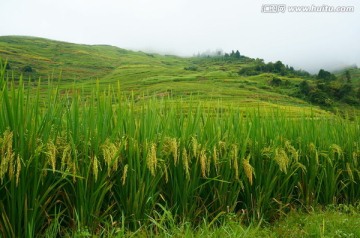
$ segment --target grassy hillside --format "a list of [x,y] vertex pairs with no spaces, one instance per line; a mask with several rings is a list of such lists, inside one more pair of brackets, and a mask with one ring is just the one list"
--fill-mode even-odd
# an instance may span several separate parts
[[[124,95],[133,95],[137,101],[151,97],[170,97],[177,101],[180,97],[183,100],[199,100],[206,104],[212,104],[221,100],[222,106],[234,105],[242,107],[281,108],[287,110],[290,115],[313,111],[322,114],[326,112],[315,105],[310,105],[306,97],[298,97],[298,85],[307,77],[296,75],[279,75],[272,72],[261,72],[253,75],[239,74],[240,70],[255,67],[258,61],[247,57],[235,60],[231,60],[221,57],[201,57],[184,58],[173,56],[166,56],[130,51],[111,46],[99,45],[80,45],[32,37],[12,36],[1,36],[0,41],[0,58],[7,60],[9,65],[8,74],[13,73],[16,80],[22,73],[26,79],[30,78],[34,81],[40,77],[44,79],[51,77],[56,81],[60,78],[60,88],[65,92],[72,88],[80,88],[89,93],[94,87],[97,78],[101,86],[116,85],[119,81]],[[280,86],[272,84],[274,78],[283,82]]]
[[[110,46],[95,46],[79,45],[63,42],[56,41],[33,37],[11,36],[0,37],[0,55],[2,59],[7,59],[11,69],[17,74],[21,73],[34,78],[41,76],[46,78],[52,75],[56,78],[62,73],[62,79],[67,81],[82,80],[87,79],[87,80],[99,78],[107,74],[123,63],[122,61],[129,53],[133,56],[141,55],[134,52],[130,52],[122,49]],[[32,67],[32,73],[23,69],[27,66]]]
[[[312,107],[307,101],[312,100],[351,107],[347,102],[356,102],[356,70],[345,80],[324,70],[316,77],[293,69],[278,62],[270,63],[239,56],[181,58],[121,50],[107,46],[81,46],[35,38],[5,37],[1,49],[10,63],[8,69],[0,65],[0,237],[82,237],[173,236],[186,237],[253,236],[259,232],[268,237],[280,236],[291,237],[300,234],[323,237],[329,234],[351,237],[359,235],[359,230],[352,227],[358,219],[360,192],[358,185],[360,181],[359,161],[360,157],[360,117],[345,118],[334,115],[318,107]],[[63,79],[39,83],[23,81],[19,75],[35,78],[63,69]],[[68,47],[68,54],[52,58],[56,51],[43,49],[54,44]],[[301,214],[319,208],[314,214]],[[269,224],[262,230],[260,224]],[[87,52],[86,57],[78,52]]]

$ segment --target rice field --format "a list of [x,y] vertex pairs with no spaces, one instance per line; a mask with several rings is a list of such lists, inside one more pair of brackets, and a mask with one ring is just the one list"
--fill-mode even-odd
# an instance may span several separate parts
[[50,83],[45,93],[43,87],[26,88],[22,81],[15,83],[5,79],[5,69],[0,69],[0,237],[10,237],[63,236],[69,230],[87,230],[92,234],[99,234],[106,224],[126,230],[135,230],[145,224],[155,224],[155,230],[165,225],[170,218],[176,224],[187,222],[194,226],[205,221],[211,224],[219,222],[224,215],[233,214],[245,224],[261,220],[272,222],[292,210],[312,206],[335,204],[354,204],[360,200],[360,191],[358,187],[360,180],[360,118],[350,119],[333,116],[319,116],[305,112],[299,117],[288,117],[286,110],[270,110],[259,107],[246,109],[233,106],[223,107],[220,102],[211,105],[188,101],[184,102],[156,98],[140,101],[124,96],[119,86],[105,90],[95,87],[89,95],[75,89],[68,93],[60,93],[58,88]]

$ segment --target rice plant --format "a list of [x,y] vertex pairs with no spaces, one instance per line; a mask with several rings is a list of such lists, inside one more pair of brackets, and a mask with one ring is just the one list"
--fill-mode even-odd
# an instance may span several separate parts
[[163,214],[180,224],[186,222],[196,225],[207,221],[211,223],[224,214],[236,214],[248,221],[265,219],[269,222],[296,207],[345,203],[354,203],[360,199],[360,191],[357,186],[360,181],[360,119],[351,120],[335,117],[304,116],[299,118],[288,118],[285,111],[272,111],[250,108],[245,112],[235,106],[224,109],[221,105],[203,106],[197,102],[175,102],[165,99],[152,99],[138,102],[132,98],[123,97],[120,87],[103,91],[95,86],[91,95],[83,95],[81,90],[71,90],[62,95],[50,81],[45,93],[38,88],[25,87],[23,81],[15,82],[5,77],[3,65],[0,71],[0,234],[4,237],[32,237],[53,232],[63,235],[69,229],[100,234],[103,227],[109,224],[127,229],[135,229],[145,224],[163,224]]

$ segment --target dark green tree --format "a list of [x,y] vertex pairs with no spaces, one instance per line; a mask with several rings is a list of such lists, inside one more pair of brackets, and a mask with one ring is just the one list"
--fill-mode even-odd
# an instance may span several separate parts
[[286,74],[286,68],[284,64],[280,61],[277,61],[274,65],[274,72],[279,74],[284,75]]
[[266,64],[265,68],[265,72],[274,72],[274,64],[272,62],[268,62],[270,63]]
[[349,70],[346,70],[345,75],[345,77],[348,83],[349,82],[351,81],[351,75]]
[[349,83],[345,83],[347,84],[344,84],[336,91],[335,96],[339,99],[341,99],[350,94],[352,90],[352,85]]
[[300,92],[305,95],[308,95],[309,94],[311,89],[310,86],[306,80],[303,80],[299,85]]
[[324,106],[330,106],[330,101],[328,97],[324,92],[317,89],[315,89],[309,93],[309,98],[312,103],[318,104]]
[[335,75],[334,75],[329,72],[322,69],[320,69],[318,75],[317,74],[317,79],[327,80],[327,81],[336,79]]
[[241,56],[239,51],[237,50],[235,53],[235,57],[236,59],[240,59]]

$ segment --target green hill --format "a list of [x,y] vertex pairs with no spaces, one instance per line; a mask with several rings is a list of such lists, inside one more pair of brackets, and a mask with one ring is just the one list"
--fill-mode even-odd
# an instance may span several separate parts
[[[286,108],[288,112],[297,114],[312,110],[321,113],[327,113],[315,104],[310,106],[308,97],[299,94],[299,84],[307,78],[311,85],[315,85],[314,80],[309,75],[296,73],[292,68],[280,64],[284,71],[276,71],[276,64],[271,64],[272,69],[268,70],[269,64],[243,56],[237,59],[222,56],[181,58],[182,57],[136,52],[105,45],[81,45],[33,37],[15,36],[1,36],[0,41],[0,57],[8,62],[8,73],[17,80],[21,74],[25,77],[34,81],[41,77],[45,83],[48,77],[59,82],[61,90],[65,90],[75,87],[90,91],[98,78],[100,86],[116,85],[120,81],[121,89],[126,95],[133,95],[135,99],[140,100],[152,97],[188,100],[200,100],[205,104],[212,104],[220,100],[222,105],[226,106],[230,104],[242,107]],[[359,71],[354,69],[352,73],[355,78],[359,78]],[[336,107],[341,107],[343,103],[336,103]]]

